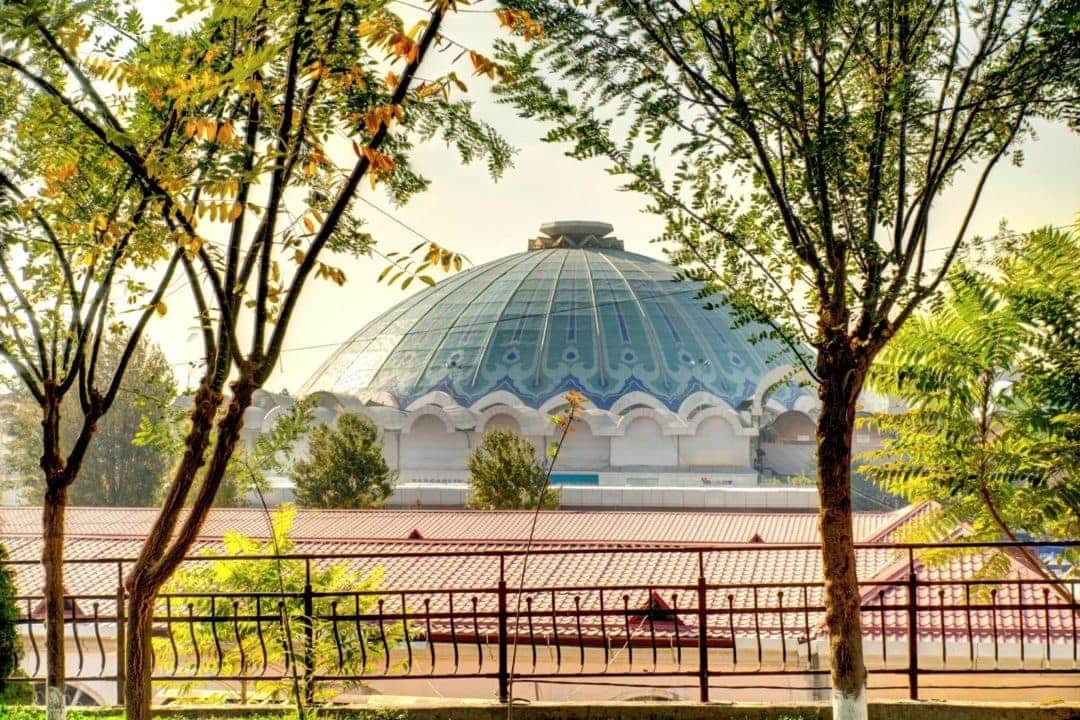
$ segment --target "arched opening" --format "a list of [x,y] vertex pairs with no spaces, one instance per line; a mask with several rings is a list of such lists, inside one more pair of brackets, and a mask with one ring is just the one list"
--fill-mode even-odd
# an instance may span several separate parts
[[810,417],[800,411],[787,411],[779,415],[761,431],[761,470],[767,476],[786,478],[814,472],[815,436],[815,423]]
[[675,466],[678,462],[676,441],[673,436],[664,436],[660,424],[650,417],[637,417],[628,424],[624,435],[612,437],[612,465],[617,466]]
[[491,430],[501,430],[511,432],[517,435],[522,435],[520,424],[517,419],[508,413],[498,413],[488,419],[483,428],[484,433]]
[[463,468],[468,452],[467,435],[463,432],[449,432],[447,426],[440,417],[433,415],[423,415],[415,420],[408,432],[402,432],[400,440],[401,470]]
[[766,427],[762,429],[761,436],[763,442],[776,443],[813,443],[815,439],[815,425],[813,420],[804,413],[797,411],[788,411],[780,414]]
[[705,417],[697,426],[694,434],[680,438],[680,465],[710,467],[715,466],[744,468],[749,465],[749,438],[736,435],[730,423],[723,416]]
[[574,422],[573,431],[565,438],[555,463],[555,471],[574,469],[605,469],[609,463],[610,449],[608,438],[594,436],[588,424],[584,422]]

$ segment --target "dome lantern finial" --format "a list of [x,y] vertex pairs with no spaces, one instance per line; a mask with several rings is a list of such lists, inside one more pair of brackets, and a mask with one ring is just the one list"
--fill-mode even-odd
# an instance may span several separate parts
[[623,241],[613,237],[607,237],[613,230],[613,225],[604,222],[572,220],[574,221],[558,221],[546,223],[539,228],[543,236],[531,239],[529,243],[529,250],[564,248],[583,249],[608,249],[623,250]]

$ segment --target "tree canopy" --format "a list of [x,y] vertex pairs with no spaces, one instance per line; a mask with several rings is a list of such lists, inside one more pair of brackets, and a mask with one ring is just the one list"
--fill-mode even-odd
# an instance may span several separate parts
[[1080,0],[1049,0],[1046,16],[1039,26],[1040,34],[1052,54],[1052,59],[1048,64],[1048,79],[1058,94],[1064,106],[1061,113],[1075,130],[1080,130]]
[[[602,158],[628,190],[644,194],[667,225],[663,234],[684,277],[705,281],[710,302],[730,303],[740,323],[758,321],[770,328],[763,333],[785,343],[791,363],[819,387],[817,449],[826,614],[830,643],[834,717],[843,720],[867,717],[851,507],[852,434],[857,400],[874,358],[923,302],[934,295],[968,237],[972,217],[992,170],[1003,160],[1021,161],[1015,142],[1029,132],[1031,116],[1058,101],[1044,75],[1052,58],[1036,29],[1047,13],[1040,2],[939,2],[935,0],[732,3],[681,3],[676,0],[523,0],[513,3],[542,25],[544,37],[527,48],[502,41],[496,56],[510,68],[513,80],[495,91],[524,115],[547,123],[545,140],[564,144],[573,158]],[[960,220],[944,224],[934,206],[952,185]],[[962,171],[970,181],[962,192],[953,182]]]
[[911,320],[881,355],[870,377],[870,387],[905,403],[905,412],[875,416],[870,422],[884,434],[883,448],[868,454],[862,470],[890,491],[914,501],[936,501],[940,509],[926,527],[939,537],[966,523],[973,539],[1016,539],[1021,532],[1041,538],[1064,539],[1080,536],[1080,465],[1076,464],[1080,422],[1080,286],[1074,267],[1080,248],[1076,234],[1046,229],[1029,234],[1011,247],[1003,247],[992,271],[980,271],[965,263],[951,274],[946,295]]
[[480,443],[468,458],[469,482],[471,493],[468,503],[469,507],[481,509],[535,509],[539,506],[545,509],[556,509],[560,503],[558,490],[546,489],[547,477],[534,446],[529,440],[509,431],[496,429],[484,432]]
[[[100,101],[99,86],[93,86],[83,72],[69,77],[71,55],[86,38],[88,28],[80,19],[82,11],[94,12],[88,4],[29,2],[0,5],[0,180],[0,355],[38,408],[40,487],[44,509],[42,559],[45,571],[47,703],[54,718],[64,702],[63,543],[65,508],[101,420],[125,392],[122,381],[149,321],[167,309],[163,299],[185,253],[162,242],[164,226],[145,193],[114,151],[116,126],[92,124],[76,104]],[[149,141],[145,125],[138,125],[123,140],[136,145]],[[114,361],[107,370],[101,354],[115,338]]]
[[[126,712],[136,720],[148,717],[152,597],[188,552],[227,472],[252,395],[274,371],[297,307],[309,281],[347,282],[332,254],[367,254],[373,242],[353,201],[365,186],[384,189],[399,203],[429,185],[408,160],[417,143],[436,138],[452,147],[464,161],[483,161],[496,176],[510,163],[511,147],[474,115],[454,67],[425,76],[417,72],[427,55],[455,45],[440,29],[456,5],[448,0],[433,3],[424,20],[410,28],[385,5],[342,0],[181,2],[169,23],[149,29],[135,6],[104,0],[31,0],[0,5],[0,71],[16,107],[43,107],[23,128],[42,145],[57,142],[56,127],[71,128],[87,145],[53,172],[62,181],[70,181],[101,158],[103,185],[125,196],[120,223],[93,202],[78,206],[91,217],[72,226],[94,231],[86,256],[111,258],[136,239],[147,238],[146,264],[162,273],[147,293],[133,296],[141,320],[168,311],[163,295],[175,271],[182,273],[192,300],[206,365],[195,393],[183,454],[173,470],[159,515],[130,574]],[[478,52],[454,52],[477,72],[496,80],[504,76],[502,68]],[[49,627],[62,631],[59,576],[50,574]],[[6,354],[28,386],[34,383],[34,367],[17,352],[25,345],[16,338]],[[49,637],[51,685],[62,684],[62,637]],[[59,566],[63,519],[52,512],[49,567]],[[76,466],[49,460],[47,475],[75,475]],[[82,343],[78,332],[60,337],[61,356]],[[107,409],[90,394],[88,428]],[[58,269],[50,287],[70,287]],[[437,265],[452,266],[453,255],[439,252]],[[58,257],[66,238],[45,245]],[[62,376],[69,386],[84,376],[77,372]],[[9,153],[10,167],[18,167],[17,154]],[[40,224],[29,206],[29,224]]]
[[[72,484],[67,500],[72,504],[88,506],[141,507],[156,505],[161,485],[177,454],[161,448],[136,445],[133,441],[147,417],[166,415],[176,397],[176,385],[171,367],[159,348],[144,339],[136,346],[129,363],[125,382],[111,410],[97,424],[94,442],[89,446],[80,471],[80,481]],[[42,448],[40,408],[23,388],[16,386],[13,393],[17,399],[10,415],[3,421],[10,440],[5,446],[5,461],[13,474],[14,483],[28,500],[40,505],[43,493],[40,463]],[[60,439],[62,448],[71,448],[81,429],[81,415],[75,398],[69,396],[61,407]],[[125,347],[125,339],[114,336],[103,342],[99,361],[107,372],[113,372]]]
[[356,415],[345,414],[338,417],[335,426],[320,425],[309,435],[307,457],[296,461],[288,473],[293,483],[295,500],[301,507],[330,508],[373,508],[381,506],[393,491],[395,475],[385,461],[377,427],[370,420]]

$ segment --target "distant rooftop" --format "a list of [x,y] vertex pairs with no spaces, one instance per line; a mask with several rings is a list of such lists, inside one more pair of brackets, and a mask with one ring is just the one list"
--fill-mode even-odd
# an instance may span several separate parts
[[[818,514],[802,512],[614,511],[559,511],[540,512],[535,537],[538,542],[573,543],[745,543],[756,537],[767,543],[818,543]],[[414,532],[427,541],[523,543],[527,538],[533,517],[532,511],[430,510],[326,510],[310,509],[297,511],[292,534],[295,540],[356,541],[403,541]],[[156,508],[86,508],[70,508],[66,517],[67,537],[123,539],[146,537],[158,512]],[[200,534],[203,538],[218,538],[231,529],[256,538],[268,537],[267,518],[260,508],[222,508],[212,510]],[[38,507],[0,507],[0,537],[40,536],[41,512]],[[856,541],[870,542],[918,509],[911,507],[889,512],[856,512],[854,518]]]

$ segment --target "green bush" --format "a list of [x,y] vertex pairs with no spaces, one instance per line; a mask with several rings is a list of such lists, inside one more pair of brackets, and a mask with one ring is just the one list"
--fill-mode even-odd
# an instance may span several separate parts
[[341,415],[334,427],[321,425],[310,434],[308,458],[295,463],[290,473],[295,489],[294,493],[296,501],[301,507],[320,508],[379,508],[393,492],[396,475],[389,467],[384,459],[377,427],[368,419],[353,415]]
[[[189,631],[179,632],[174,636],[153,638],[158,658],[171,658],[174,642],[179,662],[189,665],[200,651],[206,658],[212,647],[222,654],[219,661],[225,675],[248,675],[252,679],[241,683],[241,693],[253,702],[289,702],[293,688],[290,677],[262,679],[257,672],[259,648],[265,648],[268,665],[279,670],[302,661],[303,605],[299,597],[308,579],[303,560],[229,560],[230,556],[262,556],[293,553],[296,548],[290,533],[297,509],[285,503],[271,517],[273,538],[267,541],[250,538],[232,530],[224,534],[221,552],[214,550],[196,556],[204,562],[189,563],[174,573],[163,589],[182,607],[184,594],[189,594],[193,614],[199,617],[223,617],[234,610],[227,598],[235,598],[239,604],[235,609],[245,615],[274,612],[272,599],[260,606],[246,594],[287,593],[283,608],[289,623],[262,622],[260,631],[251,623],[239,623],[228,637],[217,638],[213,622],[195,622]],[[382,657],[381,637],[368,629],[363,636],[344,628],[338,636],[327,619],[316,619],[313,623],[315,673],[340,660],[346,674],[361,675],[372,670]],[[342,596],[319,596],[314,601],[315,618],[328,618],[334,600],[348,599],[348,593],[378,590],[385,570],[379,566],[364,574],[351,570],[345,561],[326,564],[312,563],[309,580],[315,593],[342,591]],[[328,700],[348,681],[336,682],[319,682],[315,699]],[[404,629],[399,621],[384,626],[387,644],[392,647],[404,638]],[[373,595],[362,595],[359,611],[366,614],[374,613],[378,598]],[[224,702],[236,694],[231,690],[203,698],[202,702]],[[197,702],[182,693],[188,688],[205,684],[200,681],[181,686],[180,704]],[[211,593],[224,594],[226,598],[208,597]]]
[[7,549],[0,543],[0,706],[14,702],[20,690],[26,690],[24,685],[17,683],[8,683],[7,679],[13,677],[18,670],[22,652],[22,647],[16,629],[16,622],[19,616],[14,599],[16,594],[12,566],[1,564],[8,559]]
[[534,446],[526,439],[506,430],[490,430],[483,434],[481,442],[468,459],[469,480],[472,494],[467,506],[478,509],[534,509],[542,498],[541,506],[546,509],[558,508],[559,492],[549,488],[544,492],[547,480]]

